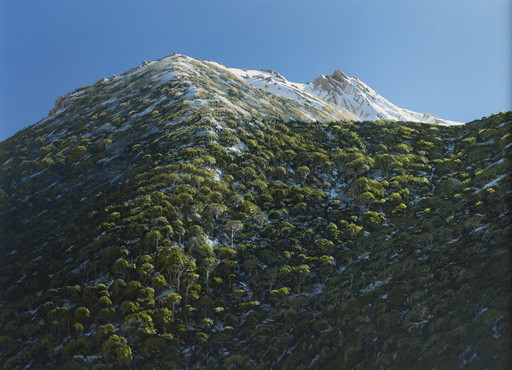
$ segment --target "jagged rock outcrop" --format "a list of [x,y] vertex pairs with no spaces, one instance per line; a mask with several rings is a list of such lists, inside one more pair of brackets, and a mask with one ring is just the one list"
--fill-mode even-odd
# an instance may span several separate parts
[[130,69],[122,73],[121,76],[124,76],[128,74],[136,71],[142,67],[139,66],[137,67],[133,67]]
[[310,90],[312,93],[353,113],[363,120],[383,120],[412,121],[445,125],[454,125],[460,123],[439,118],[432,114],[415,112],[401,108],[384,98],[364,83],[358,79],[349,77],[338,68],[330,75],[322,75],[315,79]]
[[447,125],[459,125],[462,123],[443,119],[431,114],[414,112],[400,107],[390,102],[357,78],[350,77],[337,68],[332,75],[322,75],[315,79],[313,83],[294,83],[289,81],[273,69],[267,69],[253,70],[230,68],[229,71],[255,87],[264,88],[269,91],[287,98],[301,101],[305,99],[311,103],[316,102],[319,98],[337,106],[346,111],[350,112],[360,120],[380,120],[409,121]]
[[[324,109],[330,105],[329,110],[337,110],[337,115],[351,121],[366,120],[381,120],[412,121],[445,125],[457,125],[461,122],[449,121],[427,113],[419,113],[398,107],[384,98],[357,78],[348,77],[345,73],[338,69],[334,71],[332,75],[323,75],[315,79],[313,83],[294,83],[287,80],[284,76],[272,69],[262,69],[258,71],[225,67],[220,63],[198,61],[202,63],[215,64],[222,67],[251,85],[258,88],[263,88],[274,94],[299,102],[308,104],[312,107],[303,111],[308,117],[310,109]],[[57,99],[55,107],[50,111],[49,116],[69,105],[72,99],[71,93]],[[139,66],[131,68],[119,76],[124,77],[132,74],[143,68],[150,67],[153,63],[144,60]],[[184,58],[192,59],[173,52],[172,57],[160,58],[154,63],[160,63],[167,58]],[[97,86],[105,82],[118,78],[117,74],[110,77],[99,80],[94,84]]]
[[[284,81],[286,81],[286,79],[281,74],[276,71],[272,69],[268,69],[262,68],[261,71],[273,74],[276,77]],[[246,69],[245,71],[247,71]]]
[[49,111],[48,116],[52,116],[53,115],[58,111],[63,109],[70,105],[72,103],[72,99],[71,98],[72,92],[70,92],[64,96],[60,96],[55,100],[54,107]]
[[108,79],[103,77],[104,78],[102,78],[95,82],[94,86],[97,86],[104,82],[108,81]]
[[347,75],[340,70],[338,69],[336,69],[333,74],[333,78],[341,82],[341,81],[348,80],[349,78]]

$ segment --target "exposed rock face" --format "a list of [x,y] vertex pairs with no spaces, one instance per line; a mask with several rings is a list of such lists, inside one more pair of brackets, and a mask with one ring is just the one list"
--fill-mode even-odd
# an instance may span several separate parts
[[319,76],[321,77],[318,77],[314,80],[313,85],[314,89],[319,89],[329,91],[332,87],[324,76]]
[[122,73],[121,76],[124,76],[134,72],[144,67],[145,67],[151,63],[145,60],[140,64],[142,65],[135,67],[134,67]]
[[314,80],[313,85],[315,90],[321,91],[324,95],[322,98],[350,110],[350,111],[355,112],[356,108],[345,99],[344,98],[346,94],[353,96],[357,102],[362,97],[356,91],[349,78],[344,73],[339,70],[336,70],[333,75],[321,76]]
[[72,102],[71,96],[72,92],[70,92],[64,96],[60,96],[55,100],[54,107],[49,111],[48,116],[52,116],[54,114],[58,111],[65,108],[71,104]]
[[140,66],[138,67],[134,67],[122,73],[121,76],[124,76],[130,73],[134,72],[142,67],[140,67]]
[[342,82],[342,81],[349,80],[349,77],[340,70],[338,69],[336,70],[335,70],[332,76],[335,80]]
[[286,81],[286,80],[281,74],[276,71],[272,69],[268,69],[262,68],[261,71],[273,74],[278,78],[279,78],[284,81]]
[[[120,76],[125,76],[138,70],[147,66],[152,63],[145,60],[140,64],[142,65],[135,67],[134,67],[120,74]],[[94,86],[97,86],[102,83],[109,80],[110,79],[104,78],[103,78],[95,82]],[[118,76],[114,74],[109,78],[112,79],[117,78]]]
[[[324,107],[326,103],[331,105],[335,109],[342,108],[341,114],[347,119],[356,121],[363,120],[380,120],[413,121],[446,125],[456,125],[461,123],[441,119],[431,114],[415,112],[396,106],[358,79],[350,77],[337,68],[331,75],[323,75],[315,79],[313,83],[301,84],[294,84],[290,82],[283,76],[273,69],[260,69],[266,74],[257,71],[239,70],[235,68],[229,71],[255,87],[267,89],[273,93],[302,103],[306,101],[316,104],[315,108]],[[99,80],[94,84],[97,86],[115,79],[136,73],[140,69],[150,66],[152,63],[145,60],[138,66],[130,69],[119,76],[115,75]],[[50,111],[49,115],[53,115],[59,110],[64,108],[71,103],[73,93],[57,98],[54,108]],[[174,52],[171,57],[159,58],[155,63],[159,63],[168,58],[175,60],[181,59],[188,60],[194,60]],[[222,66],[220,62],[215,65]]]
[[406,109],[400,108],[381,96],[375,91],[358,79],[349,77],[338,68],[330,75],[323,75],[314,80],[313,85],[312,93],[353,113],[363,120],[383,120],[412,121],[445,125],[452,125],[461,123],[441,119],[432,114],[414,112]]
[[102,78],[99,80],[95,82],[94,86],[97,86],[106,81],[108,81],[108,79],[103,77],[104,78]]

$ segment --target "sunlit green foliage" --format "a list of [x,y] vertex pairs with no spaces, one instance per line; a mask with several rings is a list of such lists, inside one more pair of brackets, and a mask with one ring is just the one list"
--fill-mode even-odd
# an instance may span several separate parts
[[[118,108],[127,113],[118,120],[105,108],[91,106],[91,124],[78,123],[66,134],[54,139],[46,128],[29,128],[0,144],[0,243],[3,254],[0,323],[1,366],[48,368],[85,365],[73,355],[96,356],[88,365],[130,368],[258,368],[328,368],[334,366],[368,368],[408,368],[420,362],[429,368],[470,366],[499,368],[509,366],[510,320],[509,252],[510,220],[510,113],[503,113],[459,127],[442,127],[413,123],[379,122],[343,123],[310,123],[238,118],[227,110],[212,117],[222,129],[197,111],[181,121],[189,106],[157,107],[143,121],[133,118],[148,102],[131,100]],[[92,135],[99,122],[113,123],[112,130]],[[177,94],[185,86],[162,86],[162,94]],[[243,88],[231,93],[232,97],[243,96]],[[154,126],[144,137],[137,135]]]

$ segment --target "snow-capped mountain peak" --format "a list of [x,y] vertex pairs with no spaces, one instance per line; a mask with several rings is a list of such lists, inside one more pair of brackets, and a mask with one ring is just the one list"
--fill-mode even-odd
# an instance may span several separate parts
[[414,112],[397,106],[386,99],[360,80],[356,78],[349,77],[338,68],[332,75],[323,75],[314,80],[313,85],[307,85],[307,89],[316,95],[341,107],[342,107],[355,114],[362,120],[385,120],[412,121],[445,125],[457,125],[462,123],[442,119],[432,114]]
[[263,89],[275,95],[290,99],[300,103],[305,104],[314,108],[329,111],[333,109],[338,110],[340,114],[352,121],[359,121],[360,119],[353,112],[349,111],[344,108],[323,99],[307,89],[309,83],[296,83],[288,81],[285,77],[278,72],[272,69],[250,70],[247,69],[231,68],[223,66],[220,63],[210,62],[216,66],[224,68],[228,72],[251,86],[259,89]]
[[284,76],[272,69],[251,70],[223,67],[231,73],[255,87],[265,89],[274,94],[294,100],[311,103],[318,108],[324,106],[326,101],[330,102],[355,115],[359,120],[384,120],[411,121],[447,125],[460,125],[461,123],[439,118],[433,114],[414,112],[397,106],[380,95],[373,89],[357,78],[349,77],[339,69],[335,70],[332,75],[322,75],[315,79],[313,83],[300,83],[288,81]]
[[[219,104],[226,105],[235,112],[244,116],[259,114],[282,119],[299,119],[313,121],[340,121],[383,120],[412,121],[445,125],[456,125],[461,123],[441,119],[432,114],[414,112],[397,106],[381,96],[374,90],[357,78],[350,77],[337,68],[332,75],[323,75],[315,79],[313,83],[298,83],[289,81],[281,74],[272,69],[251,70],[226,67],[217,62],[203,61],[175,53],[169,57],[162,58],[154,62],[143,62],[141,66],[133,68],[120,75],[97,81],[93,88],[101,88],[105,98],[102,104],[115,103],[116,98],[110,90],[123,91],[123,100],[134,97],[138,90],[133,88],[146,79],[153,82],[153,89],[167,83],[178,84],[183,87],[183,92],[174,97],[180,100],[186,100],[190,105],[212,107]],[[62,111],[78,98],[91,92],[87,89],[79,89],[56,100],[55,107],[50,112],[50,116]],[[162,95],[142,112],[153,111],[162,106],[176,103],[176,99],[170,99]],[[143,92],[148,94],[150,89]]]

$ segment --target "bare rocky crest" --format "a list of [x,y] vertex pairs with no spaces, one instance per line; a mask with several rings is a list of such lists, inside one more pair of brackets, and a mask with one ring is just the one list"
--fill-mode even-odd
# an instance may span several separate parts
[[48,116],[52,116],[53,115],[58,111],[63,109],[70,105],[72,102],[71,95],[73,94],[70,92],[64,96],[60,96],[55,100],[54,107],[49,111]]

